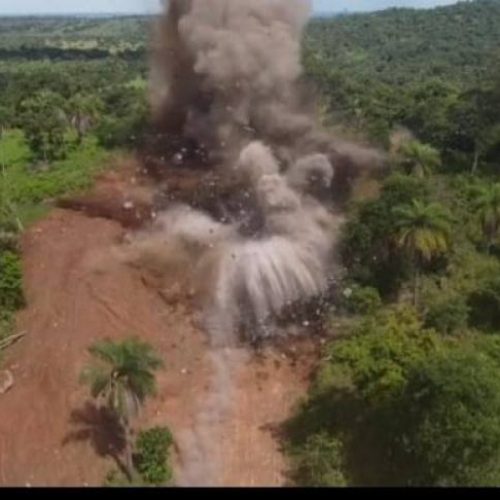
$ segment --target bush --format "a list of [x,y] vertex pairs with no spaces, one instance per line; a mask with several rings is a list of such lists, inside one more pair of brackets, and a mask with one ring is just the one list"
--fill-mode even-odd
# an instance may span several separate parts
[[432,355],[421,364],[416,364],[410,372],[407,386],[403,395],[396,403],[396,409],[393,413],[396,425],[393,430],[396,437],[393,457],[398,464],[406,464],[406,470],[398,470],[403,484],[423,486],[496,486],[500,485],[500,371],[498,360],[478,349],[461,347]]
[[[353,337],[333,344],[329,348],[329,354],[327,366],[343,372],[343,376],[350,380],[358,394],[368,401],[372,401],[378,404],[394,397],[400,392],[406,383],[407,371],[416,361],[424,358],[435,349],[437,339],[433,331],[424,329],[422,324],[413,308],[402,307],[381,311],[374,315],[366,317],[353,328]],[[335,379],[330,382],[335,384]]]
[[160,427],[156,427],[149,430],[140,432],[137,440],[135,461],[137,470],[140,474],[145,483],[155,485],[163,485],[171,481],[172,477],[172,471],[170,463],[170,447],[173,443],[173,439],[171,433],[168,428]]
[[491,279],[479,284],[477,289],[472,292],[468,299],[468,305],[470,308],[470,325],[487,332],[500,330],[500,279],[496,277],[491,278]]
[[141,133],[145,124],[142,117],[120,118],[105,117],[96,129],[96,135],[101,146],[110,149],[125,146],[131,147],[136,145],[141,136]]
[[465,330],[468,322],[469,310],[466,300],[462,295],[452,295],[441,299],[429,304],[427,312],[425,316],[425,325],[436,330],[441,333],[451,335]]
[[[53,162],[48,170],[35,172],[30,171],[22,161],[15,162],[7,169],[6,184],[7,194],[11,203],[16,206],[18,212],[23,212],[26,207],[33,209],[36,205],[49,199],[88,188],[92,183],[94,176],[102,170],[110,155],[99,147],[95,138],[90,136],[85,139],[80,147],[69,153],[68,157],[64,160]],[[25,145],[22,136],[15,134],[13,138],[14,144],[20,148]]]
[[14,311],[24,306],[25,304],[24,296],[22,286],[22,274],[21,263],[18,255],[10,251],[5,251],[0,253],[0,308],[7,311]]
[[325,432],[320,433],[309,436],[302,448],[297,450],[293,457],[293,479],[299,484],[305,486],[347,486],[347,481],[344,472],[344,468],[343,445],[341,441]]
[[332,342],[326,349],[326,356],[308,399],[297,414],[287,424],[286,428],[294,466],[293,477],[299,484],[338,485],[345,481],[354,486],[402,485],[398,472],[400,466],[391,455],[390,445],[393,439],[395,426],[400,422],[391,410],[395,401],[399,401],[406,388],[410,371],[415,364],[422,362],[442,344],[432,330],[426,330],[422,325],[415,310],[411,308],[396,308],[380,311],[357,322],[352,330],[350,338]]
[[352,314],[369,314],[373,313],[380,308],[382,304],[379,292],[374,287],[365,287],[355,285],[348,287],[344,290],[342,304],[346,311]]

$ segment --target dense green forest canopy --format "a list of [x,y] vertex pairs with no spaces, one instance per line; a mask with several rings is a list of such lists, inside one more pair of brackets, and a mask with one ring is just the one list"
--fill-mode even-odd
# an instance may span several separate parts
[[496,0],[479,0],[425,11],[406,9],[394,9],[378,13],[312,20],[306,34],[304,48],[304,59],[307,73],[317,84],[323,93],[327,116],[361,131],[377,143],[388,146],[394,128],[405,126],[420,139],[439,149],[459,166],[463,162],[473,162],[474,155],[485,156],[497,145],[497,117],[494,109],[498,106],[500,73],[500,2]]
[[420,82],[425,79],[436,77],[461,86],[475,86],[485,77],[500,46],[500,2],[496,0],[481,0],[474,2],[463,2],[451,7],[443,7],[430,10],[395,9],[379,12],[312,20],[307,33],[307,46],[317,60],[322,61],[333,69],[347,73],[358,81],[384,83],[390,85],[406,85]]

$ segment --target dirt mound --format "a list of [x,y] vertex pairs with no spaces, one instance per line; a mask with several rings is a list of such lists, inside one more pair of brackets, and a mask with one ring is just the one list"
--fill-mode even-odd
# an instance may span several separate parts
[[[160,176],[155,177],[145,170],[138,159],[127,159],[119,168],[102,174],[93,190],[80,196],[70,196],[57,200],[56,204],[58,208],[80,212],[90,217],[99,217],[119,222],[123,227],[135,229],[152,220],[158,212],[166,209],[172,204],[187,204],[195,208],[206,211],[220,220],[226,216],[227,209],[239,210],[242,187],[237,180],[229,176],[222,176],[198,166],[175,166],[163,169]],[[151,189],[153,181],[155,189]]]
[[[88,360],[87,348],[97,339],[137,335],[152,344],[165,361],[166,368],[159,376],[159,395],[147,404],[138,426],[169,425],[175,434],[189,428],[196,417],[197,401],[206,394],[211,371],[206,339],[195,323],[189,304],[167,302],[137,271],[110,259],[110,249],[124,238],[125,227],[136,224],[119,208],[130,195],[130,171],[126,169],[102,177],[92,194],[83,199],[88,212],[89,200],[94,200],[95,211],[89,214],[57,209],[23,236],[25,287],[29,307],[18,316],[18,331],[27,331],[27,336],[7,352],[4,368],[11,370],[16,382],[12,389],[0,397],[0,485],[100,485],[108,471],[116,467],[115,460],[123,445],[111,419],[89,399],[87,389],[79,384],[79,374]],[[221,425],[225,436],[218,451],[226,457],[220,477],[220,485],[279,485],[284,483],[286,466],[275,431],[305,390],[315,355],[315,347],[307,343],[297,347],[304,352],[296,361],[275,350],[267,349],[260,358],[251,358],[240,370],[237,377],[237,396],[231,413]],[[144,220],[151,200],[144,199],[144,211],[137,220]]]
[[81,212],[90,217],[99,217],[116,221],[126,228],[138,228],[153,217],[154,201],[150,182],[143,174],[141,165],[133,159],[128,159],[120,164],[119,169],[110,170],[98,177],[96,185],[91,192],[80,196],[65,197],[58,200],[56,205],[60,208]]

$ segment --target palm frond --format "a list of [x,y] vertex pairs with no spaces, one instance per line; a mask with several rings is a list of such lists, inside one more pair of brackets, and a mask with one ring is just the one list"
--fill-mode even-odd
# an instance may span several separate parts
[[82,372],[80,379],[81,382],[89,385],[92,397],[96,398],[100,396],[105,394],[109,389],[111,377],[110,369],[106,367],[98,366],[90,366]]
[[451,237],[451,216],[441,205],[434,203],[426,204],[418,200],[412,200],[411,204],[401,207],[397,207],[393,210],[393,214],[399,219],[396,221],[397,235],[397,244],[400,248],[404,248],[412,254],[418,254],[425,260],[430,260],[437,254],[446,252],[449,249]]
[[154,352],[153,347],[137,338],[131,338],[120,342],[114,342],[109,340],[99,341],[89,348],[89,352],[95,357],[99,364],[92,365],[83,372],[82,379],[89,384],[93,398],[102,395],[107,396],[109,407],[123,419],[128,420],[136,414],[140,405],[144,402],[145,398],[155,394],[156,384],[154,372],[163,366],[163,362]]

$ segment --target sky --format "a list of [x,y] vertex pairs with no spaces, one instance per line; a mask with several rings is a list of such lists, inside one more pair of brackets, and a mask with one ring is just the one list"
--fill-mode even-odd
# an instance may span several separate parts
[[[35,14],[86,13],[150,13],[159,10],[160,0],[0,0],[0,15]],[[396,6],[403,7],[423,7],[423,8],[456,3],[456,0],[314,0],[314,7],[316,12],[362,11],[374,11]]]

